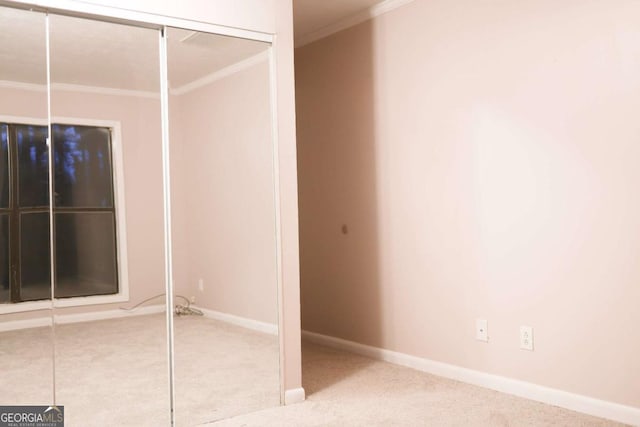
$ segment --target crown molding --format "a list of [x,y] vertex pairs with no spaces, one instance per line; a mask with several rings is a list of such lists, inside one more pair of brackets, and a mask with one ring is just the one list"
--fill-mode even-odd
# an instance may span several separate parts
[[[52,83],[51,87],[53,91],[61,91],[85,93],[92,93],[117,96],[128,96],[159,99],[159,93],[155,93],[150,91],[145,91],[121,89],[73,84],[61,83]],[[46,92],[47,88],[46,84],[40,84],[1,80],[0,81],[0,88],[24,90],[38,92]]]
[[387,0],[372,6],[363,11],[317,30],[303,35],[297,38],[295,42],[295,48],[309,44],[313,42],[371,19],[384,14],[413,2],[415,0]]
[[265,50],[255,55],[226,67],[179,87],[170,89],[170,93],[173,95],[182,95],[207,85],[241,71],[268,60],[269,58],[269,51]]
[[[203,77],[176,88],[170,88],[170,95],[182,95],[256,65],[269,60],[269,51],[265,50],[255,55],[216,71]],[[122,89],[103,87],[61,83],[52,83],[51,87],[53,91],[62,91],[84,93],[91,93],[116,96],[125,96],[158,99],[160,98],[159,92]],[[41,92],[46,92],[46,84],[39,84],[4,80],[0,80],[0,88],[14,89]]]
[[78,92],[120,96],[126,96],[146,98],[158,99],[160,98],[159,89],[158,87],[158,92],[135,90],[111,88],[106,87],[90,86],[61,83],[52,83],[51,86],[53,91],[61,91]]
[[41,84],[21,82],[5,80],[0,80],[0,88],[14,89],[30,91],[39,92],[46,92],[47,88],[46,84]]

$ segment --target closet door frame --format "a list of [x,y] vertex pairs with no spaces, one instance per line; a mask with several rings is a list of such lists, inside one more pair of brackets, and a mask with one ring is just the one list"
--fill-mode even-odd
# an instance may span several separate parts
[[[277,296],[279,355],[279,373],[280,405],[285,403],[284,321],[282,251],[281,197],[279,157],[277,105],[277,63],[276,56],[278,39],[273,34],[196,21],[122,9],[70,0],[39,0],[31,2],[26,1],[0,0],[0,6],[25,9],[41,12],[124,24],[153,29],[159,31],[161,55],[160,63],[162,111],[163,141],[163,169],[165,212],[165,239],[170,238],[171,232],[170,218],[169,179],[168,89],[166,69],[166,28],[171,27],[263,42],[270,43],[268,50],[270,66],[270,98],[272,141],[272,157],[275,221]],[[173,407],[173,311],[167,309],[167,327],[168,355],[170,363],[170,399]],[[173,307],[172,302],[173,278],[166,274],[165,283],[167,292],[166,307]],[[171,254],[168,250],[165,255],[166,271],[171,271]]]
[[147,13],[69,0],[42,0],[30,2],[26,1],[0,0],[0,6],[25,9],[47,13],[104,21],[160,30],[164,27],[173,27],[239,38],[270,43],[274,44],[275,38],[272,34],[267,33],[185,19]]

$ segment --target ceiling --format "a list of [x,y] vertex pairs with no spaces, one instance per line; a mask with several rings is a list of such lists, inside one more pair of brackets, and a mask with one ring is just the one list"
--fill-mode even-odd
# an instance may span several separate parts
[[[152,92],[159,92],[158,66],[159,62],[158,36],[157,31],[118,24],[50,15],[51,81],[57,83]],[[177,88],[264,51],[268,45],[264,43],[210,34],[194,36],[192,32],[172,28],[168,35],[168,63],[170,87]],[[46,85],[46,51],[45,16],[40,13],[0,7],[0,81],[28,83]],[[380,2],[379,0],[294,0],[294,29],[296,38],[306,36],[342,20],[353,16]]]
[[294,37],[298,39],[320,30],[330,25],[355,15],[381,2],[381,0],[293,0],[294,12]]

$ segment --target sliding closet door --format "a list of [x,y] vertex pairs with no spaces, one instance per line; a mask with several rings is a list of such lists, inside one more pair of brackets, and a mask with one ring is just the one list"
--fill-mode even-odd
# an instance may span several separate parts
[[169,129],[170,133],[174,299],[177,306],[174,315],[175,410],[177,425],[196,425],[278,405],[280,400],[276,249],[272,130],[271,126],[269,44],[211,34],[172,28],[168,30]]
[[65,406],[65,415],[69,425],[167,425],[170,419],[164,284],[161,129],[159,63],[159,31],[99,21],[50,15],[51,89],[51,125],[53,156],[52,172],[55,195],[53,206],[54,242],[54,269],[56,361],[56,400]]
[[54,402],[53,383],[53,346],[51,324],[51,288],[49,192],[49,152],[47,144],[48,128],[46,17],[43,13],[0,7],[0,405],[49,405]]

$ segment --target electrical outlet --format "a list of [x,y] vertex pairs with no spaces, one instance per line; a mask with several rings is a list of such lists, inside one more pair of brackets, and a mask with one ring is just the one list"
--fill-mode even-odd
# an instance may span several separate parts
[[520,348],[526,350],[533,351],[533,332],[532,327],[528,326],[520,326]]
[[486,319],[477,319],[476,322],[476,339],[480,341],[488,342],[488,323]]
[[191,304],[195,304],[196,299],[195,296],[191,296],[190,298],[190,302]]
[[204,284],[203,279],[199,279],[198,282],[198,290],[201,292],[205,291],[204,290]]

